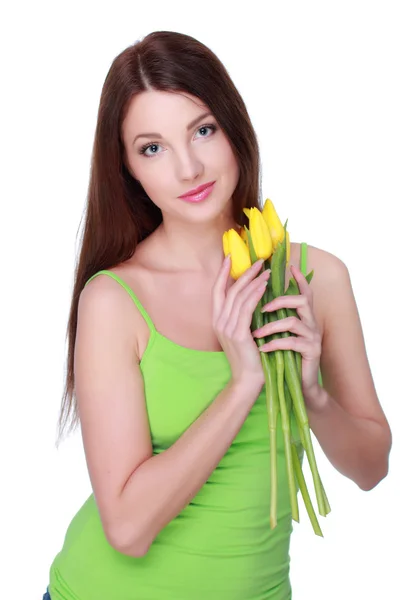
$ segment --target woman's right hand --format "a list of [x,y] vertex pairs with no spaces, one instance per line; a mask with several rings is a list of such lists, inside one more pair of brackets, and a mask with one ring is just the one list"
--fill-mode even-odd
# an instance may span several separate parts
[[230,364],[233,382],[248,385],[259,393],[265,381],[260,354],[257,344],[251,333],[252,315],[265,290],[265,285],[270,275],[270,269],[259,274],[263,260],[257,261],[227,289],[231,266],[231,259],[229,255],[224,261],[213,288],[213,328]]

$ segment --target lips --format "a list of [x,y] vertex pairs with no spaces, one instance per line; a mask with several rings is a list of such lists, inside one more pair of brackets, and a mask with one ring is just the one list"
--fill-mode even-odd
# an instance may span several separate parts
[[181,198],[182,198],[190,196],[194,196],[209,187],[214,183],[216,183],[212,181],[210,182],[209,182],[191,190],[186,193],[178,197]]

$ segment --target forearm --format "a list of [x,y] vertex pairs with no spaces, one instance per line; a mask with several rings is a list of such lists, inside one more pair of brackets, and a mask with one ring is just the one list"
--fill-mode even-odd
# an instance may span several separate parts
[[344,410],[322,387],[317,390],[318,402],[315,398],[309,403],[315,406],[320,405],[319,409],[307,409],[310,427],[327,457],[337,470],[347,477],[353,480],[362,489],[366,491],[371,489],[382,479],[386,476],[388,469],[388,456],[390,444],[387,431],[382,425],[374,421],[354,417]]
[[228,449],[244,422],[258,394],[245,386],[229,383],[212,403],[172,446],[163,452],[148,459],[132,474],[121,496],[118,510],[119,540],[118,549],[125,554],[140,556],[145,553],[157,535],[191,500],[205,483]]

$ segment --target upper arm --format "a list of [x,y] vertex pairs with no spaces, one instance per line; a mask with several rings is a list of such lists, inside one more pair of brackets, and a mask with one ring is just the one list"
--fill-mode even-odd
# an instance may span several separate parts
[[368,360],[362,328],[348,270],[345,264],[337,257],[327,252],[318,251],[320,255],[314,266],[321,274],[318,294],[323,307],[323,326],[321,364],[321,370],[324,388],[349,414],[358,417],[373,420],[380,423],[390,431],[387,421],[378,399]]
[[145,402],[143,381],[135,350],[134,309],[130,298],[123,289],[107,276],[98,276],[86,286],[80,295],[74,361],[75,385],[78,414],[80,419],[84,449],[91,483],[105,533],[109,540],[113,542],[114,531],[118,530],[118,519],[117,508],[119,498],[127,481],[134,470],[153,455]]

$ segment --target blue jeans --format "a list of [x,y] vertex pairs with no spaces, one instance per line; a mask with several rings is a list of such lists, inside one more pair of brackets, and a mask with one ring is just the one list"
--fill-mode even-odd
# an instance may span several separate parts
[[51,600],[50,593],[49,595],[48,587],[47,589],[44,595],[43,594],[43,599],[41,600]]

